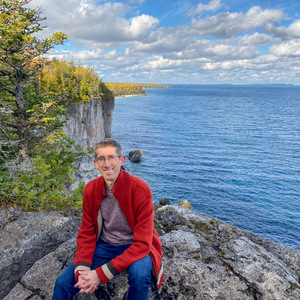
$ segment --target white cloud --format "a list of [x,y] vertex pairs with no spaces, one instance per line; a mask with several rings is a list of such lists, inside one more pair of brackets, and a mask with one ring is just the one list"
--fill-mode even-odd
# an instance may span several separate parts
[[280,38],[283,39],[287,40],[295,38],[300,38],[300,20],[297,20],[287,27],[280,26],[276,27],[272,24],[267,24],[265,28],[266,32],[271,33],[275,36]]
[[[208,83],[213,82],[240,82],[263,81],[265,77],[275,81],[282,80],[299,82],[300,52],[300,20],[292,20],[280,9],[264,9],[258,6],[254,6],[245,12],[239,11],[224,11],[225,7],[219,0],[213,0],[205,4],[199,3],[197,7],[190,8],[190,1],[178,2],[172,2],[174,8],[162,13],[163,21],[173,15],[184,21],[182,25],[161,27],[159,18],[155,15],[139,12],[140,6],[145,0],[112,1],[84,0],[70,0],[66,1],[56,0],[33,0],[30,5],[35,7],[39,5],[47,8],[46,13],[48,27],[47,34],[54,31],[62,31],[72,36],[65,50],[53,50],[49,56],[64,59],[80,60],[82,64],[93,66],[95,70],[104,81],[165,82],[179,81]],[[204,11],[210,12],[207,17],[201,17]],[[195,17],[190,19],[187,15]]]
[[247,64],[247,62],[240,60],[236,61],[227,61],[212,63],[208,63],[203,66],[203,69],[206,70],[212,70],[221,69],[225,70],[229,69],[240,68],[240,67],[245,68]]
[[300,38],[300,20],[296,20],[295,22],[291,24],[288,28],[288,30],[290,34],[290,36]]
[[183,61],[179,60],[174,60],[166,59],[161,56],[157,57],[148,62],[144,67],[144,68],[155,69],[168,69],[179,66],[183,64]]
[[251,46],[260,45],[266,45],[272,42],[275,42],[275,39],[268,35],[267,34],[255,32],[254,34],[246,35],[242,36],[237,38],[238,43],[241,45],[253,45]]
[[196,8],[194,7],[190,9],[187,13],[188,16],[194,16],[199,14],[203,12],[204,11],[217,11],[221,6],[221,0],[213,0],[206,4],[199,3]]
[[235,36],[236,34],[249,32],[250,31],[261,27],[266,24],[271,23],[278,22],[282,19],[283,15],[282,11],[278,10],[261,10],[261,7],[255,6],[250,9],[246,14],[240,13],[229,13],[229,12],[217,14],[217,15],[198,20],[194,19],[193,18],[192,25],[194,29],[194,33],[203,36],[210,35],[214,36],[218,38],[229,38]]
[[277,45],[274,45],[270,47],[270,51],[273,55],[278,56],[292,56],[290,57],[296,56],[300,58],[300,39],[296,40],[293,40],[286,43],[281,43]]
[[127,36],[131,39],[138,39],[142,36],[148,36],[152,29],[157,28],[159,24],[159,20],[157,18],[153,18],[152,16],[147,15],[143,15],[132,18],[131,21],[130,25],[126,28],[123,29],[124,32],[128,31],[128,32]]
[[115,42],[119,43],[137,40],[141,40],[148,36],[151,31],[159,25],[159,19],[144,14],[128,20],[123,16],[127,13],[131,11],[131,7],[127,4],[119,2],[99,4],[95,1],[89,0],[72,0],[68,1],[52,0],[51,2],[43,0],[33,0],[31,5],[48,7],[45,11],[48,17],[48,25],[55,31],[62,31],[69,35],[74,39],[88,40],[91,43],[110,43]]

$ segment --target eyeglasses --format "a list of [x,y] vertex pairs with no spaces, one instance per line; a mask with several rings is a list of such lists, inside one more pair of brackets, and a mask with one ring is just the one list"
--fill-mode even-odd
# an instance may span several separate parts
[[95,159],[96,161],[97,162],[103,164],[104,164],[106,160],[111,163],[111,162],[115,162],[117,158],[121,158],[120,157],[119,155],[111,155],[107,157],[101,156],[100,156]]

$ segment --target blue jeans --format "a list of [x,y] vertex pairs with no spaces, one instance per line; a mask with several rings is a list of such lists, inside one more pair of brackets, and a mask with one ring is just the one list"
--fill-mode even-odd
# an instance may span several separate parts
[[[127,270],[128,274],[128,280],[129,286],[127,298],[129,300],[144,300],[148,299],[150,284],[151,286],[151,280],[152,260],[149,254],[145,257],[136,261],[129,266]],[[79,292],[79,289],[73,286],[76,284],[73,265],[72,263],[59,277],[56,281],[52,300],[72,300],[75,295]],[[130,246],[130,244],[124,245],[113,245],[102,241],[97,242],[92,264],[91,269],[93,270],[121,254]]]

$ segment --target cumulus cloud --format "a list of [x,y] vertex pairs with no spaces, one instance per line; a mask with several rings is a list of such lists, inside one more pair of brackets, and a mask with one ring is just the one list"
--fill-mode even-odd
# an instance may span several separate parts
[[184,64],[184,60],[175,60],[167,59],[161,56],[151,59],[144,67],[143,65],[143,68],[156,69],[168,69],[180,66],[180,65]]
[[300,68],[300,20],[289,18],[283,10],[275,9],[264,9],[256,5],[245,11],[225,11],[225,1],[217,0],[207,1],[191,8],[190,1],[175,1],[172,9],[166,10],[161,13],[161,22],[173,15],[182,20],[181,25],[164,27],[160,24],[159,13],[155,15],[140,12],[140,4],[149,4],[144,0],[113,1],[83,0],[70,0],[66,1],[56,0],[33,0],[29,5],[44,7],[47,18],[48,32],[57,31],[62,31],[71,36],[68,46],[63,50],[56,49],[50,53],[50,57],[79,60],[84,64],[92,65],[97,73],[102,76],[104,81],[167,82],[182,80],[188,82],[235,82],[245,82],[253,80],[261,81],[268,75],[273,80],[280,80],[286,76],[286,80],[292,77],[295,82],[300,81],[300,76],[297,72]]
[[300,20],[297,20],[291,24],[288,28],[289,29],[287,29],[292,37],[295,37],[300,38]]
[[300,59],[300,39],[296,40],[293,40],[286,43],[281,43],[277,45],[274,45],[270,47],[270,53],[271,53],[276,56],[284,56],[299,57]]
[[221,0],[213,0],[207,4],[205,4],[199,3],[196,8],[194,7],[190,9],[187,13],[188,16],[194,16],[199,14],[203,12],[204,11],[213,11],[213,12],[218,10],[221,6]]
[[237,34],[241,33],[245,33],[263,26],[264,25],[270,23],[278,22],[282,19],[283,15],[282,11],[278,10],[269,10],[271,9],[263,10],[259,6],[255,6],[250,9],[246,14],[240,13],[231,13],[227,12],[218,14],[217,15],[198,20],[193,19],[192,25],[194,32],[201,36],[205,36],[210,35],[220,38],[228,38],[232,37]]
[[118,43],[138,40],[142,40],[148,36],[151,31],[159,25],[159,20],[151,16],[143,14],[132,18],[128,20],[123,16],[132,10],[128,4],[117,2],[109,2],[97,5],[97,1],[87,0],[72,0],[68,1],[52,0],[51,2],[43,0],[33,0],[31,5],[44,7],[48,17],[48,25],[54,30],[63,31],[68,34],[74,39],[79,39],[89,41],[92,43],[110,43],[114,42]]
[[132,18],[130,23],[128,27],[127,28],[123,28],[123,32],[125,33],[127,32],[126,36],[130,39],[133,40],[131,39],[137,40],[144,36],[147,37],[151,31],[155,28],[157,28],[159,24],[159,20],[158,19],[148,15],[143,15]]
[[270,43],[275,42],[275,39],[268,35],[264,33],[260,33],[256,32],[253,34],[245,35],[237,38],[238,43],[241,45],[250,45],[254,46],[259,45],[266,45]]
[[287,27],[279,26],[277,27],[272,24],[267,24],[265,28],[265,31],[269,33],[271,33],[276,37],[286,40],[292,39],[295,38],[300,38],[300,20],[297,20],[291,24]]

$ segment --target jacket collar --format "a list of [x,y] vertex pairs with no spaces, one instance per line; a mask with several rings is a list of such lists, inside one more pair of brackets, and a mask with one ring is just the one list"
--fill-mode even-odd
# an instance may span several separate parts
[[[130,177],[128,173],[122,169],[121,169],[117,179],[113,187],[113,193],[120,203],[124,199],[126,194],[129,187],[129,183]],[[100,176],[97,178],[98,182],[97,181],[98,185],[99,196],[101,200],[100,201],[106,196],[105,186],[105,182],[103,176]]]
[[129,182],[130,178],[128,173],[121,168],[119,175],[114,185],[113,189],[113,193],[120,203],[125,197],[123,196],[125,196],[129,187]]

